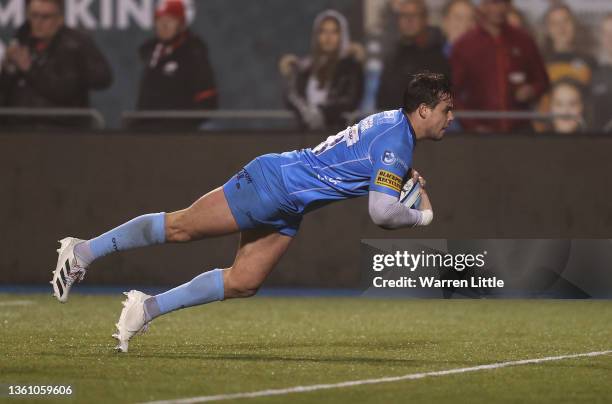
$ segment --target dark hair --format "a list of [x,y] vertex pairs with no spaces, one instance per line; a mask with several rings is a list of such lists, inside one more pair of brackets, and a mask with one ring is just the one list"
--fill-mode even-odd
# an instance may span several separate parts
[[[65,1],[63,0],[41,0],[39,1],[44,1],[52,3],[56,5],[60,13],[63,14],[65,10]],[[26,5],[26,6],[30,6],[28,5],[34,0],[27,0]]]
[[446,75],[442,74],[426,72],[423,72],[412,75],[403,95],[403,106],[404,112],[409,113],[414,112],[422,103],[431,108],[435,108],[439,102],[445,98],[452,97],[450,81]]

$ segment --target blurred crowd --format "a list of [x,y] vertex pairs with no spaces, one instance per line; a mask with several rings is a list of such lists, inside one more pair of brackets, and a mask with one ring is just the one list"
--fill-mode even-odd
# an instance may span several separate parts
[[[449,75],[453,84],[455,107],[457,111],[480,111],[458,120],[453,129],[474,132],[553,131],[563,133],[575,133],[587,131],[612,132],[612,15],[602,16],[596,35],[590,35],[571,8],[560,2],[552,2],[536,30],[510,0],[450,0],[445,4],[439,25],[432,24],[426,0],[391,0],[383,12],[384,32],[379,38],[369,38],[366,46],[352,39],[348,20],[340,13],[331,9],[321,12],[313,22],[309,55],[284,54],[278,63],[286,107],[294,112],[302,128],[313,130],[342,127],[361,113],[397,108],[401,103],[403,89],[411,74],[425,70]],[[108,62],[89,35],[64,25],[64,0],[30,0],[27,5],[27,21],[15,32],[13,40],[0,53],[0,107],[42,108],[59,107],[88,108],[90,91],[107,89],[114,79]],[[210,110],[218,108],[218,92],[205,41],[191,32],[186,21],[186,8],[181,0],[163,0],[156,9],[154,35],[140,47],[141,75],[136,109],[143,111],[168,110]],[[481,111],[531,113],[520,119],[487,116]],[[171,124],[175,129],[178,121],[156,119],[145,123],[157,127]],[[59,117],[46,117],[44,124],[68,124]],[[186,129],[202,124],[193,120],[181,123]],[[544,119],[552,113],[555,119]]]

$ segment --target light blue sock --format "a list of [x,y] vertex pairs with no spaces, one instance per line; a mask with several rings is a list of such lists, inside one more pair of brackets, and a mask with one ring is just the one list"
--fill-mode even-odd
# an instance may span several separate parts
[[144,306],[148,308],[147,313],[148,321],[160,315],[179,309],[219,301],[224,299],[224,290],[223,269],[215,269],[199,275],[192,280],[186,283],[168,291],[148,299]]
[[75,248],[75,253],[85,260],[88,265],[96,259],[100,258],[113,252],[123,251],[140,247],[165,243],[165,213],[148,214],[137,217],[103,234],[84,243],[78,244]]

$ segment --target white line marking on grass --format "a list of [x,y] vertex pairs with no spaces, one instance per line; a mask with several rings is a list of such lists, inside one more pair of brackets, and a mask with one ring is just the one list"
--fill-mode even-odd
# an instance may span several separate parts
[[30,300],[11,300],[7,301],[0,301],[0,307],[5,306],[23,306],[33,304],[34,302]]
[[592,357],[612,354],[612,350],[606,351],[594,352],[548,357],[495,363],[470,367],[410,374],[400,376],[371,379],[358,380],[329,384],[321,384],[302,386],[297,386],[280,389],[273,389],[241,393],[225,394],[169,400],[153,401],[143,404],[185,404],[218,401],[235,399],[250,398],[284,395],[288,394],[309,392],[330,389],[350,387],[356,386],[412,380],[449,375],[516,366],[583,357]]

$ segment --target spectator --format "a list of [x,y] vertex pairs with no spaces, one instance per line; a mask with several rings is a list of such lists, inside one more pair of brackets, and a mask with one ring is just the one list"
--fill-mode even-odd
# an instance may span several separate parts
[[554,131],[558,133],[570,134],[584,130],[584,114],[585,110],[584,101],[584,91],[583,86],[580,82],[567,78],[561,79],[554,83],[551,92],[551,103],[550,111],[554,114],[575,116],[577,118],[558,118],[553,120],[552,125]]
[[442,28],[446,39],[446,43],[444,47],[444,53],[446,57],[450,57],[452,46],[461,36],[470,30],[475,27],[475,10],[471,0],[450,0],[445,5],[442,11]]
[[612,132],[612,36],[612,14],[609,14],[603,19],[600,30],[601,50],[599,64],[594,74],[592,85],[592,100],[594,119],[593,118],[594,127],[605,132]]
[[377,108],[382,109],[388,109],[395,108],[402,103],[403,92],[412,74],[426,70],[437,73],[450,74],[450,67],[443,50],[444,44],[444,39],[440,29],[428,26],[428,11],[424,0],[404,0],[397,5],[397,23],[400,37],[396,44],[395,49],[385,60],[377,98]]
[[[187,28],[185,6],[182,0],[163,0],[155,11],[155,37],[145,42],[140,49],[141,59],[144,65],[140,85],[137,110],[209,110],[218,108],[218,96],[212,69],[209,62],[207,45]],[[153,120],[146,123],[155,127],[190,128],[196,129],[203,120]]]
[[[544,17],[545,33],[542,48],[547,70],[551,83],[567,78],[578,81],[583,86],[589,86],[591,82],[595,61],[585,52],[578,51],[578,39],[579,25],[576,17],[568,6],[560,3],[549,8]],[[540,101],[538,111],[547,111],[551,109],[550,98],[547,94]],[[536,130],[540,131],[548,129],[545,123],[537,122],[533,124]]]
[[286,82],[286,99],[289,106],[296,112],[302,126],[312,130],[325,128],[345,126],[347,122],[343,114],[356,110],[363,96],[364,84],[363,62],[365,55],[362,47],[351,45],[348,24],[343,15],[333,10],[328,10],[319,14],[314,21],[312,36],[312,48],[311,55],[301,59],[291,54],[282,56],[278,67]]
[[512,5],[509,12],[507,16],[507,23],[515,28],[524,30],[531,34],[533,33],[529,25],[527,18],[523,12],[519,9],[516,6]]
[[545,15],[544,19],[546,32],[543,45],[543,53],[550,79],[553,83],[558,80],[564,78],[571,78],[578,81],[584,85],[590,84],[595,63],[594,59],[585,52],[579,51],[578,44],[579,40],[578,37],[579,25],[576,17],[568,6],[562,4],[558,4],[550,8]]
[[[109,87],[112,81],[112,75],[109,65],[92,40],[85,34],[65,26],[63,17],[64,7],[64,0],[31,0],[27,7],[27,21],[17,30],[14,41],[7,48],[0,79],[0,87],[5,95],[5,105],[12,107],[89,107],[89,90],[100,90]],[[66,120],[60,121],[53,122],[67,124]]]
[[[532,105],[547,89],[549,84],[547,74],[541,57],[535,43],[525,31],[510,26],[507,22],[507,16],[512,2],[501,0],[481,0],[478,8],[479,14],[479,25],[461,37],[454,46],[451,56],[452,71],[456,105],[457,109],[473,110],[511,111],[530,110]],[[530,126],[526,122],[506,119],[486,120],[465,119],[460,121],[465,129],[481,132],[505,132]]]

